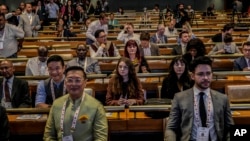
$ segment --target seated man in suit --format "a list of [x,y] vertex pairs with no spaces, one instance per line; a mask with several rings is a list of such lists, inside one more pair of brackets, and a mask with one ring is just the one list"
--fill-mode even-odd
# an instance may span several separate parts
[[3,78],[0,79],[0,85],[1,83],[0,92],[0,97],[1,101],[0,102],[3,107],[8,108],[18,108],[31,107],[31,100],[29,92],[29,88],[28,83],[24,80],[19,79],[14,76],[14,67],[11,61],[9,60],[3,60],[0,64],[0,71]]
[[142,32],[140,36],[140,43],[141,41],[140,50],[142,56],[158,56],[160,55],[158,46],[156,44],[150,43],[150,34],[147,32]]
[[48,75],[48,72],[46,63],[48,56],[48,48],[44,46],[40,46],[40,48],[39,46],[37,50],[38,54],[38,57],[29,58],[26,64],[25,75],[27,76],[44,75]]
[[61,96],[66,94],[66,89],[64,85],[64,72],[65,68],[64,61],[62,57],[58,55],[52,55],[54,56],[50,56],[47,61],[47,65],[50,78],[47,79],[43,81],[40,81],[37,87],[37,91],[35,103],[35,106],[41,108],[46,108],[50,107],[55,99]]
[[190,66],[191,76],[195,83],[193,88],[177,93],[176,93],[172,103],[170,115],[166,126],[165,136],[164,140],[171,141],[181,140],[182,141],[209,141],[209,139],[212,141],[223,141],[230,140],[230,133],[229,128],[234,124],[232,117],[229,103],[228,99],[226,95],[218,92],[210,88],[210,84],[212,80],[212,60],[208,57],[201,56],[194,59]]
[[3,141],[8,141],[9,139],[10,134],[9,129],[9,123],[6,111],[6,109],[0,105],[0,122],[1,120],[0,125],[0,140]]
[[250,41],[243,43],[243,49],[242,47],[243,56],[238,58],[234,60],[234,70],[237,71],[250,71]]
[[232,34],[233,30],[234,30],[234,26],[231,24],[228,24],[224,25],[224,26],[221,33],[219,33],[215,35],[211,38],[212,42],[223,42],[224,37],[226,33]]
[[228,33],[226,35],[225,33],[224,39],[224,43],[217,43],[213,49],[208,53],[208,55],[223,54],[232,54],[237,53],[241,54],[241,52],[238,48],[235,43],[233,43],[232,35]]
[[116,47],[114,43],[110,41],[107,41],[106,33],[101,29],[102,30],[98,30],[95,32],[95,36],[96,40],[92,45],[91,43],[90,50],[90,56],[93,57],[118,57],[120,56],[119,52]]
[[100,67],[97,60],[92,59],[91,57],[87,57],[88,47],[86,47],[83,43],[79,43],[81,44],[78,44],[76,50],[77,58],[75,58],[71,60],[67,63],[67,68],[73,66],[78,66],[82,67],[87,74],[96,73],[96,74],[100,74],[101,72]]
[[186,31],[182,31],[179,35],[180,40],[180,44],[174,47],[171,54],[174,55],[184,55],[186,52],[186,48],[187,44],[189,41],[189,33]]
[[168,42],[167,37],[168,36],[164,35],[165,30],[165,26],[163,24],[159,24],[157,28],[157,32],[152,36],[151,35],[150,42],[158,44],[164,44]]

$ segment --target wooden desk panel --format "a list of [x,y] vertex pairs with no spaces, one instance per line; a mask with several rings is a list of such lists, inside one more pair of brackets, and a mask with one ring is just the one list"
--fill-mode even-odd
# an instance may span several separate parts
[[30,135],[43,134],[47,119],[47,115],[45,113],[40,119],[34,120],[21,120],[15,119],[20,115],[8,115],[8,119],[9,119],[11,135]]

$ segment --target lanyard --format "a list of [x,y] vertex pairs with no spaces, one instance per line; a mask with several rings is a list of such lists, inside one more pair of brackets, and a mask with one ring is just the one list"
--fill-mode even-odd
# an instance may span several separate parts
[[157,33],[156,34],[157,41],[159,38],[160,42],[161,43],[165,43],[164,35],[163,37],[162,35],[160,39]]
[[[50,84],[52,96],[53,101],[56,99],[55,94],[53,83],[53,80],[51,78]],[[67,94],[66,93],[66,88],[67,87],[63,86],[63,95]]]
[[[198,105],[197,96],[194,98],[194,105],[195,119],[198,124],[198,127],[201,127],[201,120],[199,114],[199,109]],[[207,115],[207,119],[206,123],[207,127],[209,127],[209,123],[211,120],[211,97],[212,96],[208,95],[208,99],[207,112],[206,111]]]
[[[78,114],[79,116],[80,108],[81,104],[84,99],[85,95],[84,93],[82,96],[82,98],[79,105],[76,110],[74,114],[74,115],[71,127],[71,132],[74,132],[76,125]],[[66,107],[68,100],[68,99],[64,102],[63,106],[60,119],[60,127],[62,134],[63,137],[63,124],[65,116],[66,111]]]

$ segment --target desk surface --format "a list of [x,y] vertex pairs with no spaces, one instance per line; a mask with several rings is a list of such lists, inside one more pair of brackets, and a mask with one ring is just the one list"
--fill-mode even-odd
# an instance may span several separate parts
[[[126,109],[125,111],[120,113],[120,118],[118,118],[117,113],[107,114],[108,121],[109,125],[109,131],[112,132],[162,132],[165,127],[165,119],[150,119],[152,118],[146,116],[144,112],[137,112],[136,114],[136,118],[134,118],[134,113],[130,112]],[[15,119],[20,115],[8,115],[10,126],[11,134],[14,135],[26,135],[39,134],[43,134],[47,119],[47,115],[44,114],[40,119],[34,120],[21,120]],[[250,125],[250,110],[240,110],[238,111],[234,111],[232,114],[235,124],[246,124]]]

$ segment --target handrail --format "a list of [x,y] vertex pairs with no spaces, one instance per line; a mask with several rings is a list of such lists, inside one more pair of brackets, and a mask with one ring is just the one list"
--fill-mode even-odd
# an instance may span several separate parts
[[6,109],[7,113],[10,114],[21,114],[19,113],[24,114],[48,114],[50,110],[50,108],[9,108],[11,109]]
[[[15,76],[15,77],[26,80],[44,80],[50,77],[47,75],[43,75],[45,76]],[[107,74],[87,74],[87,79],[101,79],[99,78],[103,79],[107,77]],[[0,76],[1,79],[3,77],[1,76]]]
[[233,110],[249,110],[250,108],[250,104],[230,104],[230,109]]

